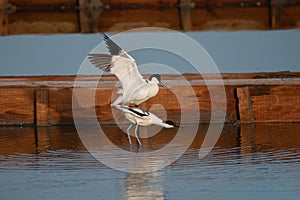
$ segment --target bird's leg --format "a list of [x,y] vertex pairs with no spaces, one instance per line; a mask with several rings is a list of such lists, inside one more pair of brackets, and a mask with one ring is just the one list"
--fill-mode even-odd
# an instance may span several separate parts
[[133,124],[130,124],[128,128],[127,127],[127,132],[129,143],[132,144],[130,136],[130,129],[132,128]]
[[137,123],[135,130],[135,135],[140,146],[142,145],[140,141],[138,136],[139,134],[139,126]]

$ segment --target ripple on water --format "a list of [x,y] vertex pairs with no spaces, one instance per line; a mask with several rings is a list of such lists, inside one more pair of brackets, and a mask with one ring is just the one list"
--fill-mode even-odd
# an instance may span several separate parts
[[61,150],[54,151],[50,150],[34,154],[17,153],[7,156],[0,156],[0,169],[12,170],[17,169],[23,169],[28,170],[32,169],[55,170],[86,170],[103,168],[104,166],[102,165],[90,155],[88,151],[83,151]]

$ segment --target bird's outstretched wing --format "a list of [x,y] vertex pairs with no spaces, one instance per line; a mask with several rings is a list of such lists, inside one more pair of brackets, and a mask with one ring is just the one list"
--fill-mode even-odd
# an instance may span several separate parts
[[92,64],[106,72],[110,72],[116,75],[120,81],[122,86],[122,91],[124,96],[131,95],[130,92],[134,91],[135,88],[140,85],[146,83],[139,71],[137,67],[136,62],[125,50],[120,47],[105,34],[104,35],[104,40],[107,47],[111,55],[103,54],[89,54],[89,58]]
[[136,61],[123,49],[119,46],[105,34],[103,34],[104,40],[107,48],[111,55],[116,55],[126,57],[130,59],[132,59],[133,63],[134,62]]
[[118,55],[98,54],[89,54],[89,59],[93,65],[94,65],[98,68],[104,70],[102,71],[110,72],[116,75],[120,81],[122,86],[123,91],[123,95],[127,94],[133,91],[136,87],[145,83],[145,81],[139,72],[136,63],[131,60],[130,58]]

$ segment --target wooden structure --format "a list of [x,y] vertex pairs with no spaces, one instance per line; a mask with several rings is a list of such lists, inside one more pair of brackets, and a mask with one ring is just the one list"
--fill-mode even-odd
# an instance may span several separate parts
[[300,28],[300,0],[282,1],[284,0],[249,0],[245,1],[231,0],[127,0],[47,0],[43,1],[37,0],[0,0],[0,35],[21,34],[54,33],[73,33],[112,32],[118,32],[134,28],[146,27],[153,26],[185,31],[196,30],[260,30],[277,29]]
[[[223,80],[215,79],[215,75],[206,75],[206,80],[208,84],[212,84],[215,89],[223,87],[222,83],[223,81],[226,95],[226,111],[220,108],[219,112],[226,112],[226,122],[231,123],[242,122],[240,123],[263,122],[300,122],[300,73],[284,72],[278,73],[230,74],[222,74]],[[0,125],[8,126],[11,125],[34,125],[41,126],[73,124],[72,103],[72,92],[74,85],[75,76],[38,76],[34,77],[0,77]],[[151,99],[142,106],[149,108],[150,105],[156,104],[160,104],[165,108],[169,118],[173,120],[180,120],[181,112],[187,112],[192,113],[194,109],[189,106],[192,94],[187,90],[185,85],[180,85],[180,78],[176,75],[163,75],[162,80],[168,82],[169,87],[175,87],[185,100],[184,106],[180,106],[175,95],[163,89],[161,89],[157,97]],[[117,83],[117,79],[113,76],[108,75],[102,77],[96,89],[95,102],[95,109],[100,123],[115,123],[110,104],[112,98],[114,98],[114,87]],[[190,74],[185,74],[185,79],[189,81],[195,94],[200,111],[200,123],[211,123],[211,99],[210,92],[206,84],[200,75]],[[96,81],[98,77],[88,76],[81,76],[80,81],[84,82],[86,86],[82,88],[83,94],[82,98],[94,89],[89,87],[90,83]],[[197,122],[193,117],[183,122]],[[92,117],[87,115],[82,117],[87,118]],[[86,106],[91,104],[87,101]]]

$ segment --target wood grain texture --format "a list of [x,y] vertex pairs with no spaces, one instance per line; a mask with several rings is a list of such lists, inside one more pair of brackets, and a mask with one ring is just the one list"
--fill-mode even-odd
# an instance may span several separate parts
[[294,86],[261,86],[253,87],[253,86],[249,88],[252,100],[252,110],[255,122],[300,122],[300,88],[299,84]]
[[150,27],[148,26],[168,28],[175,30],[180,30],[180,23],[179,16],[177,8],[168,8],[163,11],[159,8],[150,8],[128,9],[121,9],[103,10],[100,15],[98,19],[97,28],[99,32],[116,32],[124,30],[124,31],[130,29],[135,28]]
[[243,123],[249,123],[253,121],[252,104],[251,95],[249,91],[249,87],[248,86],[246,87],[238,88],[236,89],[237,95],[238,106],[239,112],[240,122]]
[[70,88],[51,88],[53,89],[49,89],[49,118],[50,124],[55,125],[62,125],[73,124],[72,105],[72,89]]
[[7,34],[37,34],[42,33],[46,34],[57,33],[75,33],[80,31],[79,23],[78,22],[78,17],[76,12],[68,11],[63,12],[59,11],[45,12],[36,10],[38,11],[27,12],[25,11],[18,11],[11,15],[9,15],[7,27]]
[[[300,106],[299,108],[300,90],[300,73],[291,73],[285,72],[281,73],[243,74],[223,74],[224,88],[214,75],[206,75],[206,79],[211,85],[207,86],[200,75],[184,75],[185,79],[188,80],[191,86],[186,85],[175,75],[163,75],[162,80],[166,82],[171,92],[161,88],[157,96],[150,99],[140,106],[146,109],[151,109],[159,115],[178,122],[206,123],[213,122],[221,122],[221,118],[222,114],[226,113],[225,120],[226,123],[236,123],[239,115],[242,123],[249,122],[300,122]],[[111,75],[102,77],[96,88],[92,88],[90,84],[97,84],[98,78],[95,76],[88,76],[76,77],[82,84],[75,89],[80,91],[73,102],[72,99],[75,76],[7,77],[0,77],[0,105],[2,109],[0,112],[0,125],[8,125],[33,124],[35,120],[44,125],[69,125],[74,123],[73,114],[75,110],[79,114],[80,119],[89,121],[90,119],[95,118],[101,123],[114,123],[118,122],[127,123],[123,114],[110,107],[111,102],[117,97],[116,92],[117,78]],[[212,108],[212,94],[214,97],[214,111]],[[221,89],[225,89],[225,97]],[[158,104],[160,107],[151,107]]]
[[2,36],[7,35],[8,31],[7,32],[8,26],[8,15],[6,13],[2,12],[1,11],[1,6],[0,8],[0,36]]
[[34,103],[35,95],[34,90],[30,89],[1,89],[0,87],[0,125],[21,125],[30,124],[30,125],[34,124]]
[[19,6],[41,6],[58,5],[76,5],[76,0],[8,0],[11,4]]
[[35,95],[35,122],[37,126],[48,126],[49,124],[49,93],[48,89],[44,89],[37,89]]

